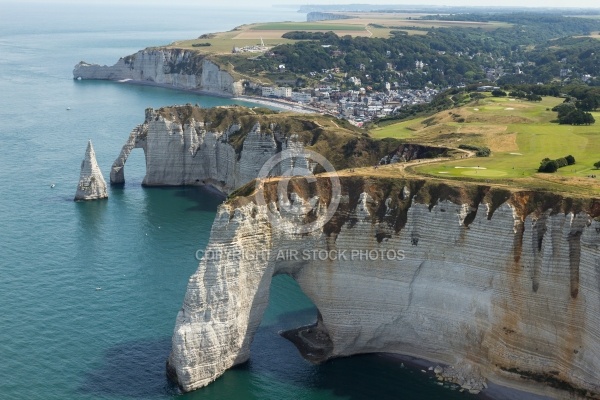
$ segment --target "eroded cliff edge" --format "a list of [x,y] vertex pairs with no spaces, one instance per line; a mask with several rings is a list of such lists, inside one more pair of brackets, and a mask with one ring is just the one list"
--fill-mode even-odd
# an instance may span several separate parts
[[[181,311],[177,318],[167,370],[185,392],[208,385],[230,367],[248,360],[250,344],[266,308],[272,275],[282,273],[290,274],[319,309],[318,329],[327,346],[322,359],[371,352],[388,352],[410,355],[452,365],[466,365],[486,378],[505,385],[562,398],[600,398],[600,201],[596,199],[576,199],[540,192],[516,192],[485,186],[458,184],[454,186],[430,181],[342,176],[340,204],[332,219],[320,229],[309,233],[298,233],[297,224],[304,221],[287,219],[283,212],[290,200],[277,195],[277,181],[263,184],[267,204],[256,204],[253,183],[239,190],[237,196],[219,208],[207,250],[224,257],[205,257],[190,280]],[[287,188],[293,203],[304,204],[313,200],[324,207],[302,218],[313,220],[330,201],[328,178],[320,177],[315,183],[294,179]],[[301,256],[306,249],[339,255],[326,260]],[[364,257],[351,257],[351,250],[374,252]],[[276,215],[276,224],[269,220],[269,213]],[[404,257],[390,257],[400,250]],[[282,250],[288,257],[276,259]],[[345,249],[347,257],[338,257]]]
[[[336,169],[350,168],[383,163],[393,163],[448,154],[447,148],[407,144],[395,139],[377,140],[370,138],[348,123],[325,116],[273,112],[265,109],[252,109],[238,106],[220,107],[205,109],[190,105],[146,109],[144,121],[132,130],[118,157],[113,164],[110,175],[110,184],[123,184],[125,180],[125,164],[131,152],[137,147],[144,151],[146,163],[146,174],[142,184],[151,186],[209,185],[227,194],[256,178],[262,166],[277,153],[287,150],[300,152],[304,149],[313,150],[327,158]],[[276,169],[270,173],[276,175],[281,172]]]
[[232,74],[222,68],[206,56],[192,50],[188,50],[164,48],[149,48],[119,59],[113,66],[93,64],[82,61],[74,67],[73,74],[74,79],[95,80],[113,80],[117,81],[128,80],[132,82],[173,87],[179,89],[199,91],[211,94],[225,96],[237,96],[243,93],[242,82],[234,78]]

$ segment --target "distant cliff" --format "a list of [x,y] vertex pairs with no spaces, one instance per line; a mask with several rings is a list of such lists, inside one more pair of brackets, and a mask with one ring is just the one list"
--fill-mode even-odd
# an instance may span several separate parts
[[[188,105],[146,110],[144,122],[133,129],[111,169],[110,180],[111,184],[121,184],[125,182],[124,166],[129,155],[134,148],[144,149],[146,163],[146,174],[142,183],[149,186],[210,185],[225,193],[229,193],[256,178],[263,164],[276,154],[289,149],[308,149],[316,151],[324,156],[338,169],[364,166],[438,156],[447,152],[445,148],[405,144],[397,140],[375,140],[364,136],[352,126],[340,127],[344,122],[326,116],[282,114],[236,106],[207,109]],[[275,170],[270,173],[276,175],[281,171]]]
[[103,66],[81,62],[74,67],[73,73],[74,79],[129,80],[140,83],[171,86],[178,89],[195,90],[225,96],[236,96],[242,94],[243,90],[242,83],[235,80],[232,75],[201,54],[190,50],[157,48],[142,50],[132,55],[119,59],[114,66]]
[[252,340],[267,306],[272,275],[283,273],[291,275],[319,309],[315,325],[287,333],[306,357],[315,361],[361,353],[386,352],[410,355],[453,366],[462,373],[450,379],[475,392],[485,388],[485,380],[559,398],[600,399],[600,200],[564,198],[550,193],[524,192],[464,184],[451,186],[433,181],[359,177],[342,177],[338,211],[322,228],[309,233],[297,231],[302,219],[290,220],[284,216],[285,209],[316,201],[316,215],[308,214],[305,218],[315,220],[332,201],[329,179],[321,176],[315,184],[293,180],[289,199],[278,191],[276,180],[259,185],[267,200],[263,203],[257,202],[253,184],[239,191],[248,197],[236,197],[219,207],[205,256],[189,283],[183,306],[178,314],[167,371],[185,392],[208,385],[228,369],[249,359]]

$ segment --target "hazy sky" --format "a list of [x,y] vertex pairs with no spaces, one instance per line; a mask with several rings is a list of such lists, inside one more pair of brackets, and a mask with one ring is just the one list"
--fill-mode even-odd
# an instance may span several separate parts
[[[305,2],[294,0],[253,0],[249,1],[239,0],[220,0],[216,1],[198,0],[89,0],[18,0],[18,2],[45,3],[74,3],[81,4],[86,3],[137,4],[141,5],[150,4],[159,4],[163,5],[170,4],[192,5],[202,7],[234,6],[241,8],[256,6],[266,6],[274,4],[296,6],[302,4],[350,4],[354,3],[367,4],[403,4],[440,5],[455,6],[459,5],[476,6],[516,6],[539,7],[577,7],[600,8],[600,0],[572,0],[568,1],[560,0],[531,0],[527,1],[519,0],[504,0],[500,1],[488,0],[427,0],[423,1],[411,0],[373,0],[369,1],[351,0],[313,0]],[[0,0],[0,4],[13,3],[17,2],[17,0]]]

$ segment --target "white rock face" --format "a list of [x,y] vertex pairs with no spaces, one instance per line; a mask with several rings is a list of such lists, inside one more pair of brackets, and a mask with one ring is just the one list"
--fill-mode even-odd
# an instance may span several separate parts
[[107,186],[97,162],[91,140],[89,140],[84,158],[81,165],[80,177],[74,200],[91,200],[108,198]]
[[113,66],[103,66],[81,62],[74,67],[73,74],[74,78],[108,80],[129,80],[140,83],[171,86],[180,89],[202,91],[218,95],[233,96],[242,94],[243,90],[242,83],[236,80],[226,71],[221,70],[219,66],[195,52],[187,50],[173,49],[146,49],[121,59]]
[[[600,223],[584,212],[558,212],[550,209],[528,214],[520,210],[534,200],[517,193],[498,207],[482,202],[476,206],[444,200],[422,205],[405,184],[399,186],[407,199],[390,201],[371,193],[343,193],[343,202],[332,221],[337,228],[327,228],[308,234],[298,235],[290,221],[280,220],[276,231],[267,218],[267,206],[258,206],[253,202],[226,203],[218,209],[206,255],[189,281],[186,296],[176,321],[168,370],[185,392],[207,385],[233,366],[248,361],[250,345],[267,305],[272,275],[280,273],[291,274],[320,311],[319,328],[330,340],[327,358],[374,352],[388,352],[409,355],[458,366],[460,371],[477,371],[478,377],[465,377],[466,384],[486,378],[507,386],[563,398],[597,398],[600,394]],[[573,390],[567,393],[535,382],[548,377]],[[408,204],[403,225],[390,219],[402,204]],[[289,256],[277,259],[278,253]]]
[[204,185],[211,185],[224,193],[228,193],[256,178],[263,164],[277,152],[289,148],[302,148],[302,144],[290,139],[283,139],[277,144],[274,134],[262,134],[257,123],[244,139],[242,150],[237,154],[235,149],[229,142],[229,137],[239,131],[241,126],[234,124],[221,131],[213,130],[203,121],[190,120],[183,124],[175,119],[164,118],[158,111],[147,108],[145,122],[133,129],[120,154],[113,164],[111,172],[111,184],[124,184],[124,165],[131,151],[135,148],[143,148],[146,160],[146,174],[143,181],[143,185],[154,186]]

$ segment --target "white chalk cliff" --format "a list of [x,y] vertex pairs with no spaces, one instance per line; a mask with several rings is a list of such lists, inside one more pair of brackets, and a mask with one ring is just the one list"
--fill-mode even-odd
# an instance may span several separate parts
[[[378,142],[332,124],[334,131],[329,131],[318,123],[313,122],[314,116],[280,114],[258,115],[252,110],[244,107],[223,107],[207,109],[186,105],[146,110],[144,122],[133,129],[111,169],[110,184],[123,184],[125,180],[124,168],[128,157],[133,149],[140,148],[144,151],[146,163],[146,174],[142,184],[149,186],[209,185],[225,193],[229,193],[256,178],[263,164],[275,154],[288,149],[312,148],[322,152],[328,151],[333,163],[333,157],[342,158],[342,152],[365,148],[369,151],[359,150],[348,159],[359,165],[372,165],[382,160],[389,162],[416,158],[425,153],[436,154],[447,149],[403,144],[396,141]],[[332,135],[346,135],[353,146],[342,147],[347,143],[338,140],[336,146],[329,143]],[[270,175],[277,175],[281,172],[276,168]]]
[[[228,193],[255,178],[263,164],[279,150],[274,135],[261,133],[260,124],[255,122],[243,140],[243,149],[236,154],[236,149],[230,142],[230,137],[240,131],[242,127],[239,123],[233,122],[221,129],[211,129],[211,122],[191,118],[183,124],[175,115],[166,117],[156,110],[147,109],[144,123],[133,129],[119,156],[113,165],[111,172],[111,183],[119,184],[124,182],[124,165],[131,151],[135,148],[143,148],[146,160],[146,174],[142,184],[150,186],[211,185],[224,193]],[[293,141],[282,138],[279,147],[283,149],[293,146]]]
[[91,140],[89,140],[87,146],[85,156],[81,164],[81,168],[80,177],[74,200],[91,200],[107,198],[108,197],[107,186],[97,162]]
[[[433,181],[392,178],[342,178],[340,205],[330,221],[317,231],[304,233],[297,224],[317,220],[330,202],[329,179],[293,180],[287,197],[277,195],[277,179],[264,184],[266,204],[256,203],[251,182],[267,159],[286,148],[308,148],[323,154],[337,169],[401,161],[439,153],[445,150],[390,141],[374,141],[322,116],[268,115],[241,107],[202,109],[188,105],[147,110],[144,122],[133,130],[111,170],[111,183],[124,183],[124,164],[133,148],[142,148],[146,158],[145,185],[211,185],[232,196],[217,212],[205,258],[189,281],[187,293],[177,318],[167,370],[184,392],[208,385],[231,367],[249,360],[251,342],[267,305],[271,278],[276,273],[290,274],[319,309],[316,326],[285,333],[309,360],[319,362],[334,357],[373,352],[388,352],[415,356],[456,367],[444,370],[445,377],[475,391],[483,389],[485,380],[560,398],[600,399],[600,201],[596,199],[571,199],[543,192],[516,192],[464,183],[457,188]],[[288,220],[284,208],[317,203],[314,213]]]
[[139,83],[167,86],[179,89],[200,91],[217,95],[236,96],[243,93],[242,81],[236,81],[230,73],[224,70],[203,55],[191,50],[156,48],[152,48],[139,51],[134,54],[120,59],[112,66],[92,64],[83,61],[74,66],[73,77],[77,79],[113,80],[117,81],[128,80]]
[[[396,179],[343,178],[341,204],[333,218],[321,230],[299,234],[296,223],[281,216],[273,225],[268,218],[268,210],[277,215],[286,199],[278,198],[266,183],[267,205],[257,205],[253,196],[235,198],[219,207],[206,253],[223,254],[204,258],[189,282],[182,308],[177,317],[167,371],[184,392],[210,384],[229,368],[250,359],[250,345],[267,305],[272,275],[290,274],[319,309],[318,323],[310,329],[290,334],[305,356],[315,361],[361,353],[388,352],[415,356],[469,370],[481,381],[488,379],[501,384],[560,398],[600,399],[600,200],[569,199],[547,193],[515,192],[480,186],[456,188],[437,183]],[[316,186],[294,185],[295,201],[302,202],[316,197],[323,206],[327,201],[327,179],[320,178]]]

